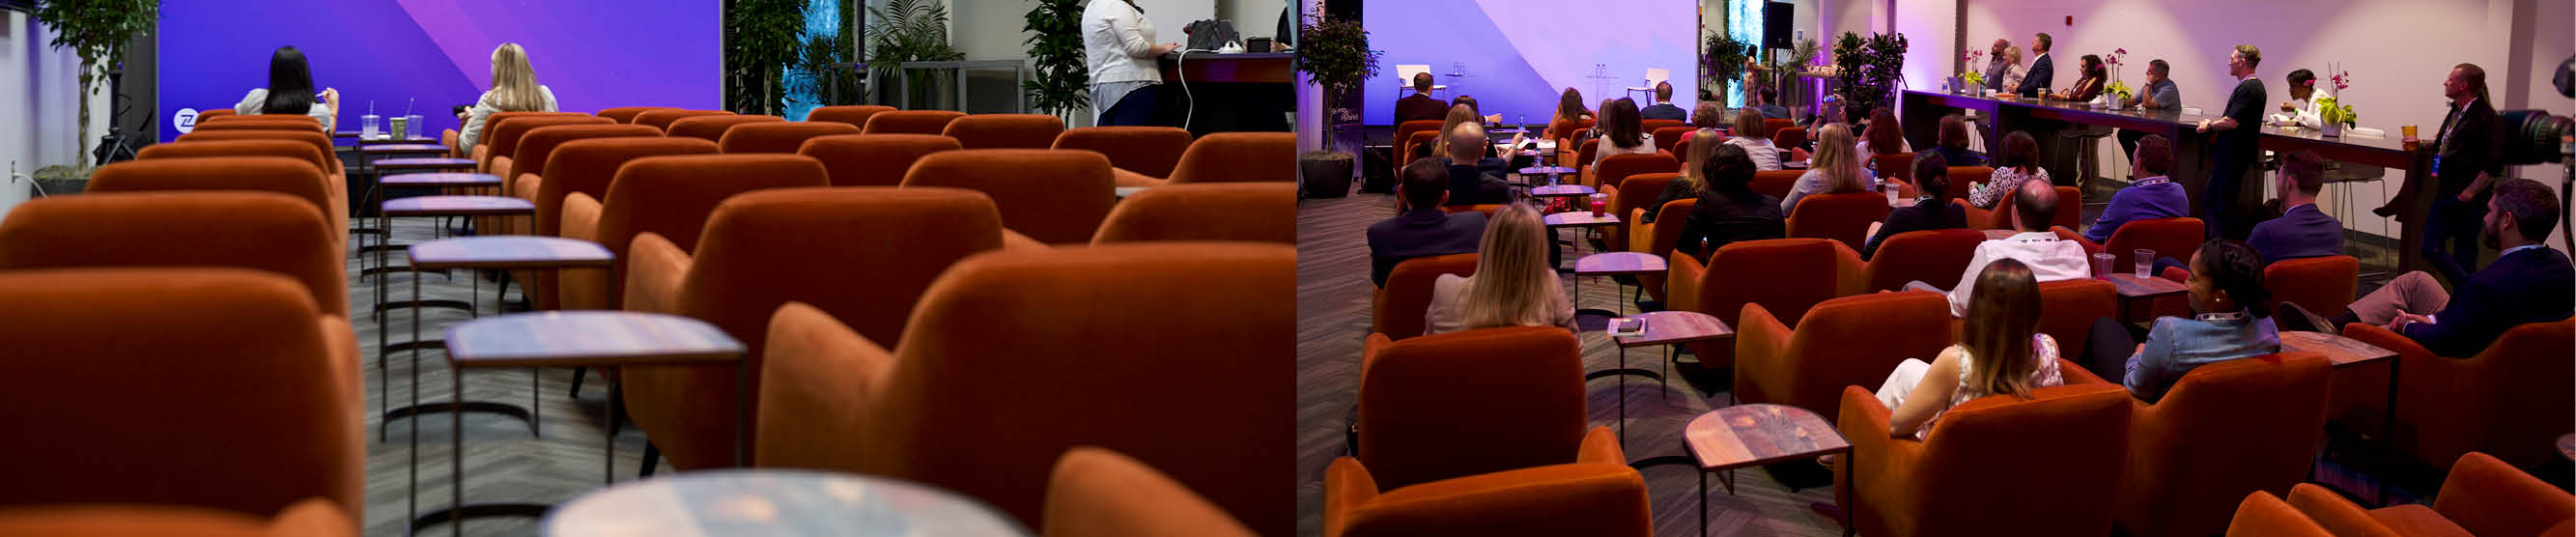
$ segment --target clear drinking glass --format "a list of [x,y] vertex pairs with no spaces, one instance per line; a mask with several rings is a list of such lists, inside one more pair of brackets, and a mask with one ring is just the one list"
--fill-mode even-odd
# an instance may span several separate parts
[[2115,265],[2116,255],[2109,253],[2099,253],[2090,255],[2091,263],[2091,274],[2096,279],[2108,279]]
[[416,139],[421,138],[422,125],[424,122],[424,115],[409,115],[409,123],[403,137],[410,139]]
[[374,114],[366,114],[361,116],[362,120],[362,126],[361,139],[370,140],[374,139],[380,131],[381,116]]
[[2149,278],[2156,258],[2156,251],[2149,249],[2136,249],[2134,253],[2133,276],[2140,279]]

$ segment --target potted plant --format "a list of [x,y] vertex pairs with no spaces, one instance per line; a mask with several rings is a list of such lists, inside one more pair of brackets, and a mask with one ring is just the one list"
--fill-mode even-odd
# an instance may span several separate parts
[[1908,47],[1907,39],[1901,34],[1877,34],[1865,39],[1852,32],[1846,32],[1839,38],[1834,50],[1837,73],[1844,92],[1847,113],[1866,114],[1878,107],[1886,105],[1896,83],[1901,78],[1904,55]]
[[1702,65],[1704,80],[1713,88],[1713,92],[1723,98],[1731,82],[1742,79],[1744,70],[1753,52],[1753,46],[1724,33],[1711,33],[1705,38]]
[[2348,88],[2350,77],[2349,73],[2340,71],[2338,66],[2331,65],[2327,68],[2333,73],[2329,78],[2333,92],[2329,95],[2316,98],[2316,104],[2319,110],[2321,135],[2325,137],[2339,137],[2344,127],[2355,126],[2357,117],[2351,105],[2339,103],[2340,90]]
[[[881,104],[895,103],[895,96],[886,92],[894,86],[883,82],[895,79],[902,63],[916,61],[954,61],[964,59],[964,55],[951,45],[947,36],[948,12],[941,2],[933,0],[887,0],[881,8],[869,8],[871,24],[866,31],[870,45],[867,62],[871,71],[872,88],[877,88],[877,101]],[[917,84],[905,90],[918,102],[930,103],[937,94],[934,84]]]
[[[81,58],[82,68],[78,81],[83,96],[97,95],[101,90],[101,77],[111,66],[122,63],[124,48],[136,35],[150,30],[157,22],[159,0],[44,0],[37,3],[33,17],[39,24],[52,30],[57,35],[48,43],[52,48],[73,50]],[[90,140],[91,109],[85,105],[79,107],[79,141]],[[83,150],[79,158],[83,168],[89,167],[91,156]]]
[[725,63],[731,70],[727,79],[728,109],[738,113],[775,115],[786,93],[785,69],[799,60],[805,15],[809,0],[737,0],[726,14]]
[[[1324,89],[1327,102],[1344,103],[1342,97],[1356,91],[1363,81],[1377,74],[1382,51],[1369,49],[1367,32],[1358,21],[1339,20],[1321,16],[1308,16],[1300,25],[1297,43],[1301,44],[1294,60],[1295,68]],[[1319,150],[1302,153],[1299,158],[1300,176],[1308,196],[1320,198],[1338,198],[1347,195],[1355,166],[1355,156],[1345,151]],[[1326,118],[1327,130],[1352,114],[1345,108],[1332,108]],[[1330,136],[1326,136],[1326,147],[1330,147]]]
[[1080,15],[1084,8],[1084,0],[1034,0],[1037,5],[1026,14],[1025,29],[1032,35],[1024,42],[1031,47],[1029,53],[1036,70],[1034,79],[1023,83],[1036,109],[1056,115],[1071,124],[1071,114],[1089,107],[1087,62],[1080,32]]
[[1797,70],[1802,72],[1813,67],[1820,52],[1819,42],[1813,38],[1799,39],[1791,52],[1791,63]]

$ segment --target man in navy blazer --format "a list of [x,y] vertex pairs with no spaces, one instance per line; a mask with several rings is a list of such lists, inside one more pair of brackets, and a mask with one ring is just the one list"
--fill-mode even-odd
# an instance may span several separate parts
[[2534,180],[2511,178],[2494,186],[2483,224],[2485,245],[2502,251],[2492,264],[2472,274],[2456,292],[2445,294],[2431,276],[2419,271],[2407,273],[2359,300],[2337,321],[2382,324],[2440,356],[2464,357],[2476,355],[2506,331],[2523,324],[2567,319],[2576,309],[2576,268],[2567,255],[2543,244],[2562,213],[2550,188]]
[[2037,33],[2031,47],[2036,56],[2031,67],[2027,70],[2021,85],[2013,91],[2025,97],[2037,97],[2043,91],[2053,85],[2053,63],[2049,54],[2052,48],[2053,37],[2046,33]]
[[2314,203],[2323,186],[2321,157],[2310,151],[2302,150],[2284,154],[2276,182],[2284,212],[2280,217],[2257,224],[2251,232],[2248,243],[2258,254],[2266,265],[2289,259],[2342,255],[2344,228],[2338,220],[2322,212]]
[[1440,207],[1449,199],[1449,170],[1437,159],[1423,159],[1406,166],[1399,191],[1406,205],[1397,216],[1372,225],[1365,231],[1372,262],[1371,279],[1380,288],[1395,266],[1411,258],[1477,252],[1486,223],[1485,214],[1473,211],[1446,214]]

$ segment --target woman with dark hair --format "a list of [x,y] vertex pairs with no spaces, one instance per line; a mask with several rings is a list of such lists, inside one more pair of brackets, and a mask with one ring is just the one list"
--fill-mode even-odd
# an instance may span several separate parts
[[278,48],[272,55],[267,87],[252,89],[235,108],[235,112],[242,115],[285,114],[306,115],[316,118],[326,131],[335,129],[336,112],[339,108],[339,95],[336,89],[325,88],[317,96],[305,55],[291,45]]
[[1559,104],[1543,134],[1543,139],[1562,139],[1571,137],[1574,131],[1584,127],[1580,122],[1593,119],[1593,113],[1584,107],[1582,95],[1576,89],[1568,87],[1561,94]]
[[2194,314],[2191,318],[2165,317],[2157,319],[2143,343],[2137,343],[2127,326],[2112,318],[2098,319],[2092,331],[2087,367],[2103,378],[2121,378],[2135,397],[2150,404],[2157,402],[2178,380],[2194,368],[2208,364],[2275,353],[2281,349],[2275,326],[2264,305],[2270,298],[2263,277],[2262,259],[2249,247],[2233,240],[2213,239],[2203,243],[2192,259],[2187,291]]
[[2046,96],[2051,99],[2082,102],[2096,99],[2103,92],[2107,82],[2107,69],[2098,55],[2087,54],[2081,57],[2081,76],[2075,84],[2066,90]]
[[1994,209],[2005,194],[2012,192],[2025,180],[2051,181],[2046,169],[2036,166],[2036,140],[2026,132],[2014,131],[2004,138],[1998,162],[1988,181],[1970,192],[1968,198],[1970,205],[1983,209]]
[[1857,145],[1859,155],[1864,158],[1886,155],[1913,152],[1904,137],[1901,126],[1891,109],[1884,107],[1878,107],[1873,111]]
[[1869,260],[1888,237],[1907,232],[1915,231],[1966,228],[1965,208],[1948,202],[1947,161],[1938,152],[1921,152],[1915,154],[1911,170],[1918,197],[1913,205],[1893,209],[1882,224],[1874,224],[1860,254],[1864,261]]
[[1715,250],[1733,242],[1785,238],[1785,222],[1777,198],[1754,192],[1749,185],[1756,168],[1742,147],[1730,144],[1720,144],[1700,166],[1702,186],[1697,203],[1688,215],[1676,244],[1676,250],[1704,260]]
[[1650,134],[1642,132],[1642,118],[1634,102],[1626,97],[1612,101],[1602,109],[1600,125],[1596,128],[1601,140],[1595,154],[1595,160],[1589,165],[1597,167],[1604,159],[1614,155],[1631,154],[1651,154],[1657,151]]
[[1943,117],[1939,125],[1939,144],[1930,151],[1942,155],[1950,166],[1984,166],[1987,162],[1985,155],[1969,149],[1970,139],[1970,129],[1964,117],[1959,114],[1951,114]]

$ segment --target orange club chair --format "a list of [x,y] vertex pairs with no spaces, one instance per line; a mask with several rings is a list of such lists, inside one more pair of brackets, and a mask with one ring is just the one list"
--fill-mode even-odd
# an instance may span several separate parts
[[285,194],[303,201],[318,212],[326,226],[329,252],[335,257],[346,251],[348,216],[344,191],[338,188],[306,160],[271,156],[232,156],[219,157],[138,159],[102,167],[93,173],[86,191],[91,193],[248,191]]
[[2359,264],[2356,257],[2337,255],[2331,256],[2275,261],[2264,267],[2264,279],[2276,304],[2282,302],[2293,303],[2311,312],[2331,316],[2345,311],[2356,295],[2359,275]]
[[[1839,242],[1808,237],[1735,242],[1718,248],[1706,264],[1678,250],[1669,256],[1667,281],[1670,310],[1702,312],[1734,327],[1746,304],[1760,304],[1786,327],[1795,328],[1812,306],[1830,299],[1854,293],[1861,287],[1864,266],[1855,251]],[[1731,367],[1734,345],[1721,342],[1690,343],[1692,351],[1709,367]],[[1744,282],[1764,282],[1760,285],[1748,285]]]
[[1295,134],[1283,132],[1229,132],[1208,134],[1194,141],[1178,162],[1167,182],[1174,183],[1227,182],[1295,182]]
[[236,110],[229,108],[216,108],[204,110],[199,112],[195,119],[200,123],[213,119],[221,117],[234,116],[238,115]]
[[2277,496],[2264,492],[2258,491],[2249,494],[2237,505],[2225,532],[2225,537],[2335,537],[2336,533],[2331,532]]
[[[1631,237],[1629,244],[1632,250],[1667,259],[1672,257],[1687,219],[1687,214],[1694,209],[1698,200],[1694,197],[1686,197],[1665,203],[1653,224],[1631,225]],[[1647,293],[1660,303],[1669,303],[1670,295],[1667,290],[1667,274],[1640,274],[1635,276]],[[1630,213],[1632,219],[1641,223],[1645,208],[1641,207]],[[1634,182],[1640,178],[1630,178]]]
[[[1947,410],[1924,439],[1892,436],[1890,411],[1866,387],[1845,386],[1837,426],[1852,445],[1850,456],[1836,468],[1837,503],[1853,520],[1857,533],[1876,536],[1971,535],[1994,531],[2001,525],[2031,535],[2105,535],[2111,531],[2128,442],[2132,398],[2122,386],[2087,383],[2036,389],[2029,400],[2007,395],[1980,397]],[[1995,476],[2047,476],[2045,485]]]
[[871,114],[863,130],[867,134],[922,134],[939,135],[944,133],[947,125],[952,121],[967,114],[954,111],[922,110],[891,110]]
[[0,512],[0,534],[15,535],[186,535],[211,537],[337,537],[358,535],[356,521],[333,503],[318,498],[308,499],[288,507],[271,519],[186,506],[84,505],[11,508]]
[[[941,272],[968,255],[1001,248],[1001,223],[990,199],[975,191],[939,188],[832,188],[818,185],[814,188],[778,188],[734,194],[716,207],[692,245],[684,247],[656,231],[639,231],[626,249],[625,310],[670,314],[705,320],[747,344],[744,368],[761,370],[771,315],[781,306],[793,301],[825,311],[868,340],[897,344],[915,305]],[[732,462],[738,401],[749,403],[762,385],[755,377],[737,393],[738,367],[729,364],[621,367],[622,397],[634,420],[682,471],[722,467]],[[757,405],[740,411],[757,416]],[[810,176],[820,183],[819,169]]]
[[[2330,363],[2324,356],[2311,353],[2282,353],[2201,365],[2183,376],[2156,404],[2133,401],[2126,477],[2122,481],[2117,525],[2130,536],[2209,535],[2225,531],[2237,502],[2227,500],[2248,493],[2289,495],[2291,486],[2307,479],[2325,422]],[[2212,438],[2230,438],[2230,442],[2207,442]]]
[[711,115],[680,118],[672,122],[666,130],[667,135],[675,137],[688,137],[704,139],[713,142],[720,142],[724,134],[733,127],[748,124],[785,122],[783,118],[777,116],[761,115]]
[[958,117],[947,124],[941,134],[958,140],[964,149],[1047,149],[1052,147],[1056,138],[1065,130],[1063,118],[1044,114],[978,114]]
[[[1992,179],[1993,168],[1985,166],[1950,166],[1947,171],[1950,185],[1947,198],[1952,201],[1964,203],[1971,183],[1988,181]],[[1978,220],[1971,218],[1968,224],[1972,227],[1978,225]],[[2061,207],[2065,205],[2061,197]]]
[[[480,130],[475,133],[478,141],[473,148],[466,148],[454,142],[448,142],[452,152],[463,151],[457,156],[474,160],[478,163],[478,171],[482,171],[484,166],[488,165],[491,156],[489,147],[497,127],[515,118],[538,117],[597,117],[586,114],[571,112],[515,111],[511,112],[499,112],[488,115],[479,126]],[[442,133],[442,141],[446,137]]]
[[219,267],[262,271],[291,279],[322,314],[347,319],[351,310],[343,255],[332,240],[338,233],[307,200],[270,192],[115,192],[94,190],[92,194],[36,199],[14,208],[0,223],[0,271],[116,267]]
[[527,133],[538,128],[563,125],[614,125],[612,120],[593,116],[577,115],[550,115],[513,118],[490,127],[490,134],[483,139],[485,157],[482,166],[482,172],[505,178],[514,177],[516,173],[514,165],[520,143]]
[[655,109],[638,113],[632,122],[636,124],[651,126],[667,133],[671,125],[678,120],[689,117],[720,115],[732,115],[732,112],[720,110]]
[[1973,260],[1976,248],[1986,239],[1983,232],[1972,229],[1946,229],[1905,232],[1886,237],[1866,264],[1867,291],[1886,291],[1901,290],[1908,282],[1921,281],[1941,289],[1955,289],[1965,273],[1968,263]]
[[1873,192],[1854,192],[1834,194],[1815,194],[1801,198],[1788,215],[1786,221],[1787,236],[1832,239],[1856,250],[1866,245],[1870,224],[1885,220],[1891,209],[1884,194]]
[[1955,341],[1950,330],[1946,296],[1921,290],[1857,295],[1827,300],[1810,309],[1794,330],[1775,318],[1759,303],[1745,304],[1735,326],[1733,392],[1738,403],[1774,403],[1809,409],[1836,408],[1842,388],[1850,385],[1875,386],[1908,357],[1930,361]]
[[901,185],[905,187],[949,187],[976,190],[992,197],[1000,210],[1005,228],[1045,244],[1089,243],[1116,202],[1112,174],[1106,158],[1094,152],[1015,149],[942,151],[925,156],[914,163]]
[[796,153],[821,160],[830,173],[833,186],[899,186],[913,165],[923,157],[934,153],[963,149],[955,139],[944,136],[916,134],[867,134],[863,135],[832,135],[809,139]]
[[[1390,272],[1384,286],[1375,291],[1372,302],[1372,327],[1366,349],[1373,349],[1387,342],[1421,336],[1426,330],[1426,316],[1436,279],[1443,275],[1473,276],[1478,262],[1477,254],[1466,253],[1410,259],[1397,264]],[[1374,351],[1364,350],[1364,356]]]
[[[1150,186],[1169,176],[1191,144],[1192,136],[1188,131],[1173,127],[1127,126],[1070,128],[1059,135],[1051,147],[1055,149],[1080,149],[1104,153],[1119,173],[1120,186]],[[1138,175],[1155,181],[1131,185],[1129,175]]]
[[[656,233],[674,244],[696,245],[708,217],[727,197],[763,189],[829,186],[820,162],[797,155],[664,155],[633,158],[618,168],[603,200],[578,192],[565,195],[562,202],[561,236],[596,242],[614,254],[617,260],[607,269],[561,270],[559,296],[561,309],[621,309],[631,255],[628,249],[637,235]],[[613,139],[586,141],[580,143],[624,142]]]
[[1045,537],[1125,537],[1143,535],[1226,537],[1250,537],[1257,535],[1231,515],[1166,474],[1128,456],[1113,451],[1091,447],[1074,447],[1059,458],[1049,479],[1043,516],[1045,523],[1039,534]]
[[1115,204],[1092,240],[1092,245],[1141,241],[1242,241],[1296,244],[1296,185],[1288,183],[1210,183],[1173,185],[1141,191]]
[[[1295,456],[1295,357],[1289,345],[1242,345],[1246,342],[1293,340],[1295,248],[1284,245],[1232,243],[1158,243],[979,254],[947,269],[926,291],[904,326],[900,344],[863,336],[825,310],[797,302],[781,307],[769,322],[759,402],[758,466],[855,472],[911,480],[978,498],[1029,527],[1049,527],[1043,514],[1048,472],[1067,449],[1085,445],[1121,452],[1164,473],[1266,536],[1295,534],[1298,473],[1287,462]],[[1157,331],[1135,330],[1137,319],[1156,319]]]
[[[2396,433],[2390,435],[2399,451],[2433,466],[2456,460],[2475,450],[2521,467],[2537,465],[2558,457],[2550,447],[2576,418],[2576,407],[2564,403],[2576,395],[2576,389],[2565,381],[2576,373],[2568,357],[2576,355],[2576,318],[2525,324],[2508,330],[2474,357],[2442,357],[2405,337],[2378,326],[2356,323],[2345,325],[2341,334],[2398,353]],[[2345,368],[2336,372],[2336,417],[2346,419],[2360,417],[2368,423],[2384,420],[2388,377],[2385,363]],[[2385,430],[2379,427],[2355,427],[2364,430]]]
[[1576,180],[1581,184],[1598,188],[1599,184],[1593,181],[1592,166],[1597,157],[1600,138],[1594,138],[1581,141],[1573,153],[1575,157],[1575,161],[1571,167],[1576,169]]
[[1911,177],[1912,166],[1916,153],[1897,153],[1882,155],[1868,155],[1866,163],[1873,167],[1877,176],[1882,180],[1893,180],[1903,184],[1905,189],[1910,192],[1914,181]]
[[[515,177],[505,177],[508,195],[537,202],[537,191],[541,189],[543,174],[555,152],[565,144],[577,140],[625,137],[661,137],[660,131],[647,126],[627,124],[587,125],[557,125],[531,130],[520,139],[512,166]],[[526,234],[532,232],[528,227],[516,226],[510,233]]]
[[1605,173],[1605,177],[1615,174],[1619,186],[1600,189],[1610,198],[1609,214],[1620,215],[1622,219],[1619,225],[1611,228],[1604,234],[1605,244],[1610,251],[1630,251],[1634,249],[1629,245],[1636,242],[1638,231],[1647,227],[1640,224],[1643,214],[1670,184],[1678,179],[1681,174],[1668,171],[1645,173],[1629,173],[1636,170],[1626,168],[1641,160],[1623,158],[1632,156],[1647,157],[1643,162],[1658,164],[1650,157],[1663,156],[1663,163],[1671,163],[1670,156],[1659,153],[1651,155],[1623,155],[1611,157],[1612,162],[1605,162],[1603,168],[1613,173]]
[[191,141],[156,144],[142,148],[137,154],[137,159],[192,158],[254,156],[269,156],[293,158],[309,162],[325,175],[325,185],[330,191],[332,200],[326,211],[345,213],[349,211],[345,170],[337,167],[335,161],[301,140],[266,140]]
[[1749,188],[1757,193],[1775,198],[1784,199],[1794,187],[1797,179],[1806,172],[1802,170],[1774,170],[1772,171],[1757,171],[1748,183]]
[[1652,133],[1661,129],[1679,127],[1684,126],[1686,122],[1681,120],[1661,119],[1642,119],[1640,122],[1641,132]]
[[594,114],[599,117],[608,118],[620,124],[633,124],[636,117],[645,112],[655,110],[674,110],[678,108],[657,106],[632,106],[628,107],[616,107],[601,110]]
[[1393,173],[1400,178],[1402,166],[1410,163],[1414,156],[1413,146],[1417,141],[1416,133],[1431,133],[1434,138],[1440,135],[1439,129],[1444,120],[1410,120],[1398,124],[1391,140],[1394,145]]
[[320,152],[327,158],[331,165],[325,167],[326,171],[344,170],[344,166],[339,159],[329,137],[318,132],[308,132],[285,130],[248,130],[246,131],[200,131],[181,135],[174,141],[183,142],[210,141],[266,140],[289,140],[302,142]]
[[858,127],[836,122],[755,122],[737,125],[727,130],[717,142],[724,153],[759,153],[796,154],[807,140],[817,137],[839,135],[859,135],[860,131]]
[[[626,163],[638,159],[656,156],[713,154],[719,151],[714,144],[701,139],[654,136],[622,136],[565,141],[548,155],[543,172],[533,186],[535,193],[531,201],[535,205],[532,235],[541,236],[587,238],[574,232],[589,233],[589,225],[566,229],[566,203],[574,194],[593,200],[607,197],[613,181]],[[561,294],[563,271],[544,270],[531,273],[513,272],[513,278],[523,283],[523,291],[536,311],[562,310]],[[626,242],[620,240],[615,247],[622,248]],[[591,276],[604,279],[605,273]],[[592,272],[598,269],[579,269]]]
[[2536,535],[2552,537],[2570,535],[2576,520],[2576,497],[2491,455],[2469,451],[2455,460],[2430,506],[2415,503],[2365,510],[2324,487],[2304,482],[2294,486],[2288,503],[2338,536],[2452,535]]
[[877,113],[897,110],[890,106],[862,105],[848,105],[846,106],[829,106],[816,108],[809,112],[804,121],[811,122],[835,122],[847,124],[864,129],[870,116]]

